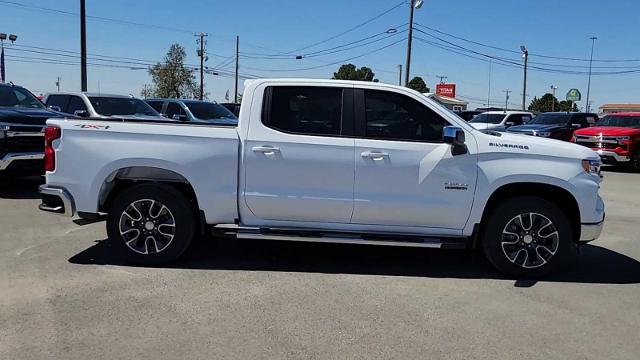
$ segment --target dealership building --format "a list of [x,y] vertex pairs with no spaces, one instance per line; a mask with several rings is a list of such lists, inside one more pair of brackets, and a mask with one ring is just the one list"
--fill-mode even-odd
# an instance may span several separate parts
[[640,112],[640,103],[627,103],[625,104],[603,104],[600,108],[600,114],[608,114],[622,112]]
[[468,102],[463,100],[457,99],[455,98],[456,90],[456,84],[436,84],[436,93],[427,93],[425,94],[449,109],[455,111],[463,111],[467,110]]

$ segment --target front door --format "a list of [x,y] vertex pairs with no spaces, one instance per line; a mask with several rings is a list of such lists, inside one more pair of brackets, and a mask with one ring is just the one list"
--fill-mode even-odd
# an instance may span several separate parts
[[261,121],[252,121],[244,147],[245,184],[244,199],[247,207],[257,219],[266,221],[267,226],[271,221],[341,223],[349,223],[353,212],[354,152],[354,138],[342,136],[353,131],[352,89],[330,86],[301,87],[297,86],[271,86],[266,89]]
[[464,227],[469,216],[473,200],[477,174],[477,161],[475,141],[470,132],[466,134],[468,153],[453,156],[450,145],[442,142],[442,128],[450,124],[425,104],[410,96],[392,92],[372,90],[357,90],[356,95],[356,110],[364,108],[356,118],[355,162],[356,166],[353,222],[358,224],[460,229]]

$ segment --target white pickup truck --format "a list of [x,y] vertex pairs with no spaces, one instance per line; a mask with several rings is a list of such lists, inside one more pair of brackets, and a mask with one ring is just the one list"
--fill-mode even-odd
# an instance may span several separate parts
[[276,79],[247,81],[238,126],[218,126],[178,123],[105,120],[49,120],[45,135],[46,184],[40,188],[43,200],[40,209],[96,221],[106,218],[108,237],[124,258],[140,264],[155,265],[173,261],[185,251],[194,237],[209,229],[234,233],[238,239],[265,239],[442,248],[447,247],[481,247],[492,264],[501,271],[515,276],[542,276],[567,262],[577,245],[598,238],[604,222],[604,204],[598,193],[601,180],[599,155],[587,148],[570,143],[512,134],[480,132],[437,103],[410,89],[377,83],[327,80]]

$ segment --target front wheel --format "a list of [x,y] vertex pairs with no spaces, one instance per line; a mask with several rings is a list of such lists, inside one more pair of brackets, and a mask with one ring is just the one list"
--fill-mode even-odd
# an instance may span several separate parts
[[571,227],[566,215],[554,204],[541,198],[530,196],[519,196],[504,201],[491,211],[484,227],[482,243],[485,254],[489,260],[498,270],[511,276],[540,277],[555,271],[569,260],[572,250],[572,234]]
[[148,183],[132,186],[124,191],[115,198],[111,206],[107,220],[107,231],[109,239],[120,256],[130,262],[142,265],[157,266],[175,261],[188,247],[193,240],[196,227],[195,212],[192,205],[184,195],[169,185]]

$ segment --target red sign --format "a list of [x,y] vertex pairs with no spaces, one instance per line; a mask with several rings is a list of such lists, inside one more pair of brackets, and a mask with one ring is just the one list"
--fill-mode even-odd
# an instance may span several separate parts
[[436,93],[437,95],[455,98],[456,90],[456,84],[437,84],[436,87]]

